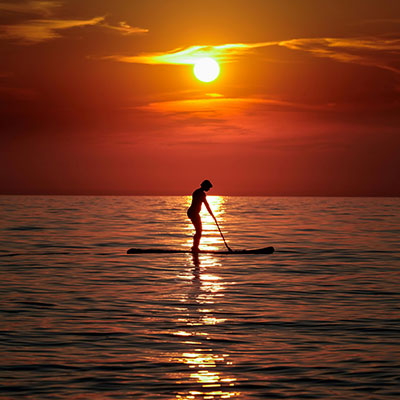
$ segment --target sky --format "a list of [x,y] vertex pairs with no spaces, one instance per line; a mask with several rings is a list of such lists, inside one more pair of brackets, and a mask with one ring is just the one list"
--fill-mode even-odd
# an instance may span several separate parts
[[[0,194],[182,195],[191,193],[204,178],[215,184],[210,194],[228,195],[303,196],[400,196],[400,2],[396,0],[207,0],[200,1],[178,0],[0,0]],[[219,63],[220,75],[212,82],[200,82],[193,74],[194,63],[202,57],[211,57]]]

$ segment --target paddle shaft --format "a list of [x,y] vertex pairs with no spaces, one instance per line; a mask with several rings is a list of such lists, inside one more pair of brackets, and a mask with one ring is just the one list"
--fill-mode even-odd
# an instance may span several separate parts
[[220,228],[216,218],[214,217],[215,222],[218,229],[220,233],[225,245],[230,252],[232,252],[232,250],[228,245]]

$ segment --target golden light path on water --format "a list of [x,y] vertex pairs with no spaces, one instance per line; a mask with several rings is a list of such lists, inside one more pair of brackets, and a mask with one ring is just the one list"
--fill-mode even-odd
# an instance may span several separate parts
[[[200,248],[206,250],[217,250],[223,248],[224,244],[222,238],[221,238],[216,225],[213,219],[204,206],[203,206],[200,214],[203,227],[203,234],[201,239]],[[223,196],[207,196],[207,200],[219,224],[222,228],[224,224],[225,212],[224,204],[225,200]],[[185,247],[192,247],[192,236],[194,233],[194,228],[189,219],[186,219],[187,224],[185,229],[188,231],[188,238]],[[186,199],[185,207],[188,208],[191,203],[191,198],[189,195]]]
[[[213,254],[187,255],[187,269],[179,275],[179,279],[191,281],[191,285],[187,292],[182,294],[181,303],[187,314],[176,321],[178,325],[187,327],[174,332],[174,335],[181,337],[188,350],[179,354],[175,354],[170,358],[170,362],[183,364],[188,367],[188,371],[177,376],[179,382],[189,381],[195,384],[195,389],[184,391],[176,395],[176,399],[182,400],[197,399],[228,399],[236,397],[241,394],[234,389],[236,378],[228,374],[223,374],[224,366],[232,365],[228,355],[212,348],[212,333],[209,328],[216,325],[225,323],[226,319],[214,315],[215,308],[223,299],[226,282],[222,281],[221,276],[208,272],[209,268],[214,271],[221,266],[220,261]],[[203,226],[203,236],[201,242],[201,249],[217,250],[221,248],[222,239],[216,240],[217,231],[210,233],[217,229],[213,220],[203,206],[201,214]],[[223,225],[224,219],[224,198],[219,196],[207,196],[208,201],[218,221]],[[188,219],[187,227],[188,231],[193,231],[193,227]],[[191,246],[192,240],[189,234],[187,246]],[[188,196],[186,206],[190,205],[191,198]],[[207,341],[207,347],[204,346],[204,341]]]

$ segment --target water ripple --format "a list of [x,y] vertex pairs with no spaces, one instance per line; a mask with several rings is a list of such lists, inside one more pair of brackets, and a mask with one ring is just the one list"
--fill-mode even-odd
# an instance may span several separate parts
[[[182,399],[346,399],[381,400],[398,398],[400,383],[399,252],[400,199],[383,199],[210,197],[210,203],[232,248],[253,248],[275,245],[274,255],[231,256],[176,254],[153,254],[127,255],[126,250],[132,246],[190,248],[193,229],[185,214],[188,197],[78,197],[2,196],[0,206],[7,210],[0,232],[0,316],[0,349],[2,356],[0,367],[0,400],[20,399]],[[203,213],[204,229],[203,248],[224,248],[224,244],[212,220]]]

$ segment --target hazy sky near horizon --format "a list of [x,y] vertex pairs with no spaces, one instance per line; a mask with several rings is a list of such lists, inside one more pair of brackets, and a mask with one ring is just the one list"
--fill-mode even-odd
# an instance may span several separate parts
[[[214,182],[213,194],[238,195],[400,195],[400,2],[396,0],[217,0],[209,1],[145,0],[56,0],[0,0],[0,193],[67,194],[188,194],[205,178]],[[219,62],[221,71],[215,82],[203,83],[193,75],[193,61],[209,55]]]

